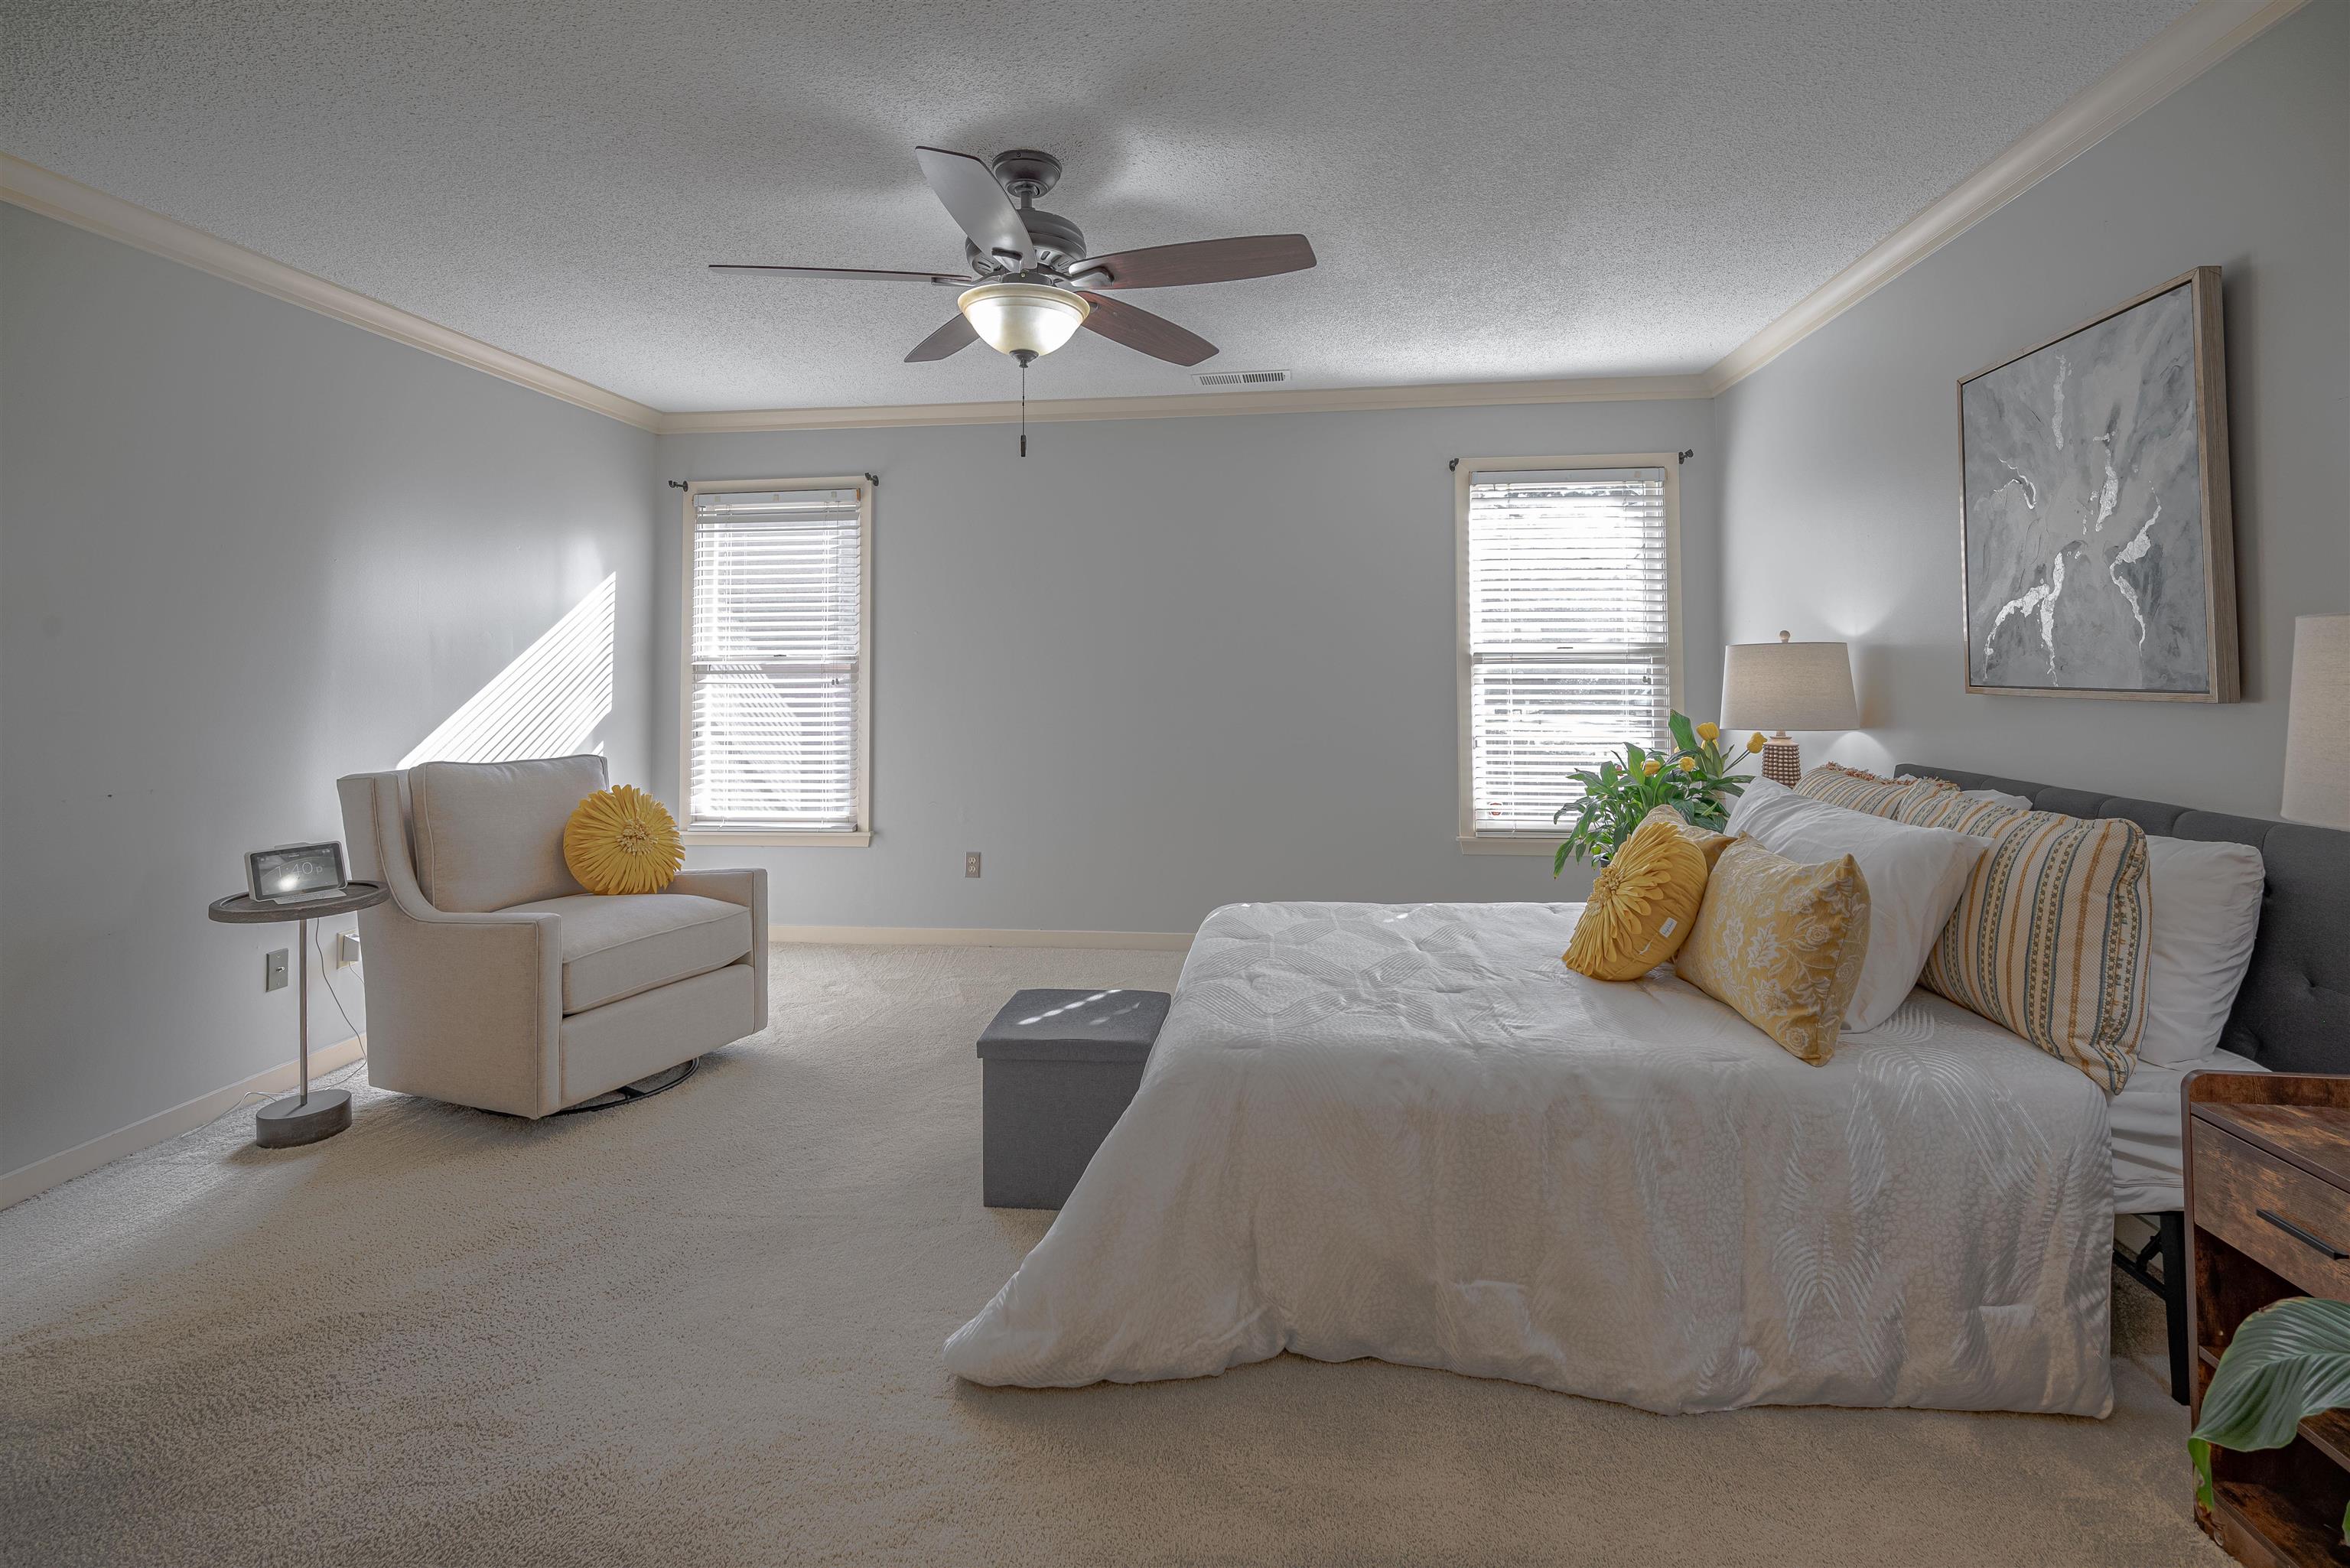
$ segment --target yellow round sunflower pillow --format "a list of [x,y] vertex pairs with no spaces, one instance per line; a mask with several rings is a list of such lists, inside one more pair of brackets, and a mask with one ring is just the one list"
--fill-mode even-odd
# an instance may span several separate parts
[[682,843],[672,817],[658,800],[630,785],[619,785],[597,792],[583,799],[568,819],[563,836],[564,857],[575,879],[590,893],[606,896],[660,892],[676,877],[683,859]]
[[1675,825],[1652,819],[1642,824],[1599,874],[1563,958],[1568,967],[1598,980],[1632,981],[1672,958],[1686,939],[1702,899],[1709,871],[1706,855]]

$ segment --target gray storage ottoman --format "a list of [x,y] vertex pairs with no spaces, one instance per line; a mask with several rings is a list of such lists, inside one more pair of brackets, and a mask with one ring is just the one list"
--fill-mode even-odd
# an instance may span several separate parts
[[1059,1209],[1133,1096],[1170,1001],[1170,994],[1142,990],[1022,990],[1000,1011],[977,1041],[983,1064],[983,1203],[991,1207]]

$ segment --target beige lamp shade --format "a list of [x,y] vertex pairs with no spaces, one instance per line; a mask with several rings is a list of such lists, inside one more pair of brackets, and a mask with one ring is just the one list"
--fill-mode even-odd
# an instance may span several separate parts
[[1775,643],[1729,645],[1725,650],[1721,721],[1731,730],[1838,731],[1856,729],[1859,722],[1846,643],[1839,642],[1792,642],[1783,630]]
[[2281,815],[2289,819],[2334,828],[2350,828],[2350,614],[2303,616],[2296,618]]

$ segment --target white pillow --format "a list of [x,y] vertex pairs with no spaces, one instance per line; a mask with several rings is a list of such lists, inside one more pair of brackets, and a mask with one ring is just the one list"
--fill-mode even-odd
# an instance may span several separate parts
[[1914,987],[1930,950],[1991,841],[1952,830],[1908,825],[1821,802],[1781,787],[1740,797],[1743,812],[1731,825],[1770,851],[1806,865],[1852,855],[1866,880],[1869,897],[1869,934],[1861,973],[1846,1013],[1846,1029],[1869,1030],[1889,1020]]
[[2145,1020],[2137,1054],[2141,1060],[2172,1066],[2197,1061],[2213,1053],[2247,970],[2257,930],[2264,886],[2264,864],[2258,849],[2240,843],[2196,841],[2148,835],[2150,949]]
[[2034,809],[2032,801],[2026,796],[1988,789],[1960,790],[1960,798],[1971,801],[1988,802],[2023,810]]
[[1772,780],[1758,776],[1746,783],[1743,793],[1732,800],[1723,831],[1733,836],[1746,830],[1742,825],[1745,815],[1764,801],[1794,795],[1794,789]]

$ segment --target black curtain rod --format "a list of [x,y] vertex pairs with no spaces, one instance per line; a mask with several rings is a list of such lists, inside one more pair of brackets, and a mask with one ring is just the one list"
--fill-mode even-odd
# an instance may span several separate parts
[[[690,482],[682,480],[671,479],[665,482],[668,487],[680,490],[690,489]],[[879,474],[868,472],[861,475],[867,482],[877,488],[880,482]]]
[[[1694,454],[1694,449],[1680,450],[1677,454],[1677,464],[1685,464]],[[1455,457],[1448,460],[1448,471],[1457,472],[1461,459]]]

